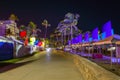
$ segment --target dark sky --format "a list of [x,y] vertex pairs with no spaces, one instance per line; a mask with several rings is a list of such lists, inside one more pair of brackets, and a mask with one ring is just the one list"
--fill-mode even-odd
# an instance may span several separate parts
[[[41,26],[41,22],[45,19],[47,19],[51,25],[50,29],[49,27],[48,30],[48,34],[52,33],[53,31],[57,26],[59,22],[60,21],[64,19],[64,15],[69,12],[74,13],[78,13],[80,16],[78,26],[78,28],[83,30],[84,31],[92,31],[97,25],[101,31],[101,29],[103,24],[109,20],[113,21],[112,22],[112,25],[116,33],[120,34],[120,4],[119,2],[115,2],[115,0],[104,0],[105,1],[99,0],[79,0],[0,0],[0,19],[7,19],[11,13],[13,13],[18,16],[18,18],[21,20],[17,23],[22,24],[28,24],[29,21],[34,21],[38,26],[38,27],[42,29],[42,31],[41,36],[44,32],[44,28]],[[116,0],[117,1],[119,0]]]

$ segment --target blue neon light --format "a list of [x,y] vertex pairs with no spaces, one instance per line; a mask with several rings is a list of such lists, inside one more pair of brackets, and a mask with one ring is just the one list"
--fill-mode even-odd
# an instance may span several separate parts
[[90,37],[89,40],[89,42],[92,42],[92,37]]
[[85,34],[85,42],[89,42],[89,33],[87,31]]
[[106,22],[103,26],[102,30],[103,34],[105,32],[106,36],[105,34],[105,38],[113,35],[114,33],[114,32],[112,28],[111,21]]
[[93,41],[98,41],[99,40],[98,37],[99,39],[98,34],[98,27],[96,28],[92,31],[92,35]]
[[4,43],[5,42],[0,42],[0,48]]
[[82,35],[81,33],[78,37],[79,41],[80,44],[82,41]]

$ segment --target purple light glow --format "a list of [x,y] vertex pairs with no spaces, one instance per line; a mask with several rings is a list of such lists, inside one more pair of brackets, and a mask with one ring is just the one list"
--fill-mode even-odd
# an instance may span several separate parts
[[81,33],[78,37],[79,43],[82,43],[82,35]]
[[79,36],[77,36],[76,39],[77,40],[76,43],[79,43]]
[[87,31],[85,34],[85,42],[89,42],[89,33]]
[[93,41],[98,41],[98,27],[96,28],[92,31],[92,37]]
[[105,39],[106,35],[106,33],[104,32],[102,33],[101,34],[101,38],[102,40]]
[[68,42],[68,45],[72,44],[71,43],[70,39]]
[[90,37],[89,40],[89,42],[92,42],[92,37]]
[[105,38],[113,35],[112,24],[111,26],[111,21],[109,21],[105,23],[102,28],[102,32],[104,33],[105,31]]
[[77,43],[78,39],[77,41],[77,37],[73,38],[75,39],[75,43]]
[[75,38],[72,39],[72,44],[75,44]]
[[[115,62],[119,62],[120,64],[120,58],[118,58],[112,57],[112,62],[114,63]],[[104,59],[109,59],[110,61],[111,57],[107,56],[103,56]]]

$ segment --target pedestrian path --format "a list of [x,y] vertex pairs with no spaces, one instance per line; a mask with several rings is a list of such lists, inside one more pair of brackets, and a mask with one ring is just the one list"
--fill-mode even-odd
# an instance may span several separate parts
[[27,62],[30,61],[32,61],[24,65],[13,69],[3,73],[0,73],[0,80],[83,80],[83,78],[81,74],[78,70],[76,66],[74,64],[71,59],[73,58],[68,58],[68,56],[70,57],[69,55],[62,52],[56,51],[51,50],[53,51],[49,52],[45,52],[39,53],[35,55],[34,56],[21,61],[16,64]]

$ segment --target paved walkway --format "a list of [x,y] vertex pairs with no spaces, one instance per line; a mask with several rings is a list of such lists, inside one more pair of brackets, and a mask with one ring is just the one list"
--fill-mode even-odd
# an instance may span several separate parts
[[21,65],[20,66],[5,72],[1,73],[0,74],[0,80],[83,80],[81,74],[78,70],[74,64],[71,56],[60,51],[52,50],[49,51],[51,52],[41,52],[37,54],[32,57],[28,58],[17,63],[15,64],[23,64]]

